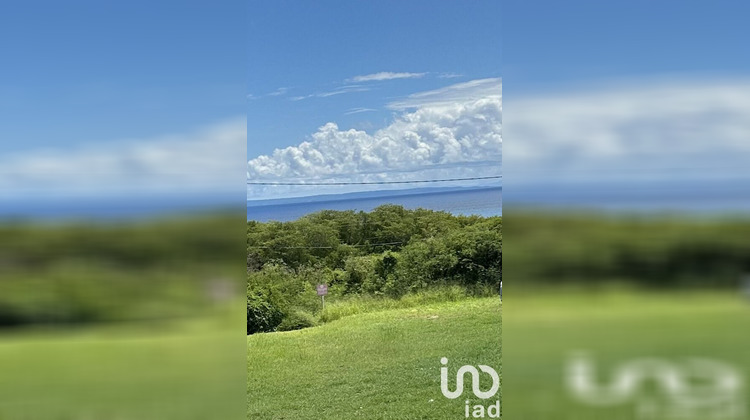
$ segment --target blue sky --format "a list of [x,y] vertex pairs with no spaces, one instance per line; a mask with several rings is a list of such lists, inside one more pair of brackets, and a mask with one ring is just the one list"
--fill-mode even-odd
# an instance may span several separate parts
[[[392,99],[422,90],[432,89],[450,84],[451,80],[439,76],[459,75],[453,81],[500,76],[501,59],[500,2],[490,1],[461,2],[403,1],[386,0],[374,2],[319,1],[313,2],[280,1],[274,2],[251,2],[249,12],[248,94],[261,97],[247,102],[250,131],[248,139],[248,158],[272,152],[274,148],[295,145],[313,130],[335,118],[342,126],[361,127],[382,126],[392,117],[383,107]],[[290,101],[294,97],[335,92],[348,85],[363,85],[349,80],[355,77],[379,72],[426,73],[422,78],[398,79],[385,83],[364,83],[370,90],[300,101]],[[349,115],[345,113],[362,108],[378,110]],[[285,94],[274,97],[266,96],[282,88],[288,89]]]
[[[69,2],[33,1],[5,2],[0,7],[0,50],[2,54],[0,73],[0,181],[5,196],[15,189],[22,195],[66,194],[66,188],[97,195],[127,185],[132,191],[170,173],[174,180],[164,183],[164,188],[171,189],[182,171],[190,170],[180,162],[180,150],[193,151],[212,141],[208,133],[244,126],[246,2],[242,1],[207,2],[203,1],[144,1],[110,2],[74,0]],[[245,143],[224,142],[223,154],[229,156],[228,146],[241,166]],[[242,169],[235,164],[235,177],[241,177]],[[224,184],[233,183],[224,171]],[[94,182],[96,178],[107,180],[107,184]],[[201,168],[193,168],[191,172],[201,172]]]
[[[744,21],[750,6],[736,0],[711,5],[704,2],[486,1],[482,2],[379,2],[363,3],[319,2],[301,8],[275,4],[253,5],[250,12],[248,106],[248,154],[250,179],[276,181],[323,179],[410,179],[488,173],[492,159],[503,156],[505,181],[515,185],[561,183],[673,184],[709,180],[741,182],[750,179],[750,170],[745,168],[750,155],[750,57],[742,52],[750,33]],[[415,103],[414,98],[432,91],[431,97],[454,98],[457,104],[476,99],[478,92],[498,93],[502,79],[502,104],[496,109],[481,108],[465,109],[459,119],[444,119],[446,113],[435,111],[436,103]],[[441,152],[458,137],[432,136],[441,129],[472,134],[463,154],[446,158]],[[249,198],[303,194],[298,188],[249,188]],[[404,73],[402,78],[363,82],[359,77],[383,72]],[[490,142],[499,150],[481,149],[480,143],[501,132],[508,144]],[[408,146],[414,127],[402,121],[422,121],[418,145]],[[484,127],[459,125],[458,121],[497,121]],[[427,148],[432,159],[423,159],[417,148]],[[483,162],[470,148],[492,157]],[[436,163],[439,168],[431,172],[423,169]]]
[[506,94],[512,96],[624,79],[648,78],[660,75],[693,75],[711,77],[746,76],[750,67],[750,55],[744,53],[746,41],[750,36],[746,18],[750,13],[750,3],[739,0],[725,0],[718,2],[668,0],[660,1],[637,0],[625,2],[586,0],[557,1],[545,0],[503,0],[505,59],[503,65],[503,74],[506,80]]
[[[172,1],[155,2],[36,1],[4,3],[0,11],[0,116],[0,196],[26,196],[173,191],[182,187],[208,191],[239,186],[243,166],[256,159],[254,176],[281,179],[303,175],[323,178],[348,177],[351,171],[367,172],[365,178],[392,176],[402,179],[485,173],[501,155],[499,135],[511,142],[502,149],[507,180],[601,178],[639,173],[647,179],[681,180],[709,175],[721,178],[750,179],[745,163],[750,157],[750,56],[744,53],[750,30],[744,21],[750,10],[747,2],[729,0],[714,4],[702,2],[498,1],[257,2],[227,1]],[[325,149],[353,161],[337,166],[325,161]],[[499,105],[501,75],[503,106]],[[274,158],[276,148],[287,151]],[[433,165],[420,173],[421,164]],[[458,108],[445,107],[452,100]]]
[[[275,149],[293,147],[311,139],[326,124],[335,123],[339,133],[352,129],[377,137],[376,131],[390,126],[398,119],[418,108],[398,106],[411,95],[481,80],[494,80],[495,93],[499,93],[502,54],[500,21],[501,11],[500,2],[490,1],[463,2],[401,1],[357,2],[324,1],[307,3],[281,2],[251,2],[249,13],[248,47],[248,135],[247,158],[252,161],[262,155],[271,155]],[[281,180],[294,176],[291,172],[270,177]],[[351,179],[352,173],[337,174]]]
[[750,13],[750,3],[734,0],[717,2],[659,1],[602,2],[598,1],[503,1],[504,56],[502,73],[504,85],[504,192],[520,191],[525,184],[552,185],[558,194],[560,186],[573,184],[611,191],[651,190],[663,195],[687,186],[713,188],[720,184],[746,185],[750,180],[750,57],[746,52],[750,31],[745,19]]
[[4,62],[0,69],[0,109],[3,116],[0,133],[3,150],[130,138],[144,137],[196,127],[242,113],[242,98],[231,100],[245,84],[243,52],[245,22],[243,18],[244,2],[222,2],[225,6],[196,1],[140,1],[118,2],[75,1],[69,2],[5,2],[0,13],[0,43]]

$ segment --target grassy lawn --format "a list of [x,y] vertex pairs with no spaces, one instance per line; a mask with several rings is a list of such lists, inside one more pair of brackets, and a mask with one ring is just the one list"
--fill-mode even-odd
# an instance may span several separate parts
[[[451,389],[455,388],[455,371],[459,366],[485,364],[501,372],[501,305],[496,297],[434,304],[353,315],[316,327],[294,332],[259,334],[248,337],[247,419],[271,419],[305,420],[336,419],[389,419],[398,420],[421,419],[464,419],[464,402],[467,397],[478,402],[466,384],[467,392],[457,400],[447,400],[440,392],[440,361],[443,356],[449,359]],[[490,388],[482,381],[482,389]]]
[[243,386],[245,379],[244,372],[236,370],[243,362],[242,339],[235,329],[217,328],[216,324],[195,325],[158,328],[111,327],[62,332],[18,331],[0,335],[0,419],[100,420],[204,420],[241,418],[245,412]]
[[[565,384],[565,370],[573,353],[579,351],[586,351],[595,363],[597,385],[607,385],[613,382],[613,372],[625,362],[648,357],[658,358],[676,366],[685,366],[687,358],[706,358],[730,365],[748,380],[750,371],[750,301],[728,293],[695,292],[641,293],[620,291],[595,294],[567,292],[538,296],[519,294],[506,296],[508,317],[505,324],[504,373],[505,397],[508,402],[504,414],[515,420],[588,420],[673,419],[667,408],[667,393],[654,382],[646,385],[639,394],[621,404],[596,407],[578,400]],[[714,416],[691,409],[689,416],[682,419],[745,419],[745,416]],[[640,411],[649,399],[651,407],[647,415]],[[695,401],[709,392],[698,392],[690,398]],[[749,401],[746,389],[743,406]]]

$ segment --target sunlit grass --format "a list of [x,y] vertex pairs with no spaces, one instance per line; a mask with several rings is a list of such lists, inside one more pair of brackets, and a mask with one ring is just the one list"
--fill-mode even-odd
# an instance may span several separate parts
[[440,392],[440,358],[448,357],[454,370],[465,364],[486,364],[501,372],[501,306],[498,297],[419,305],[411,308],[386,310],[350,316],[321,326],[292,332],[259,334],[248,337],[248,382],[247,387],[248,419],[369,419],[454,419],[463,417],[464,400],[447,400]]
[[[505,415],[515,420],[555,419],[559,420],[638,419],[669,420],[669,396],[657,381],[643,384],[638,393],[621,404],[594,406],[579,401],[565,382],[565,372],[573,354],[584,352],[593,360],[597,369],[597,385],[605,388],[613,382],[616,369],[631,361],[647,358],[653,358],[682,369],[689,358],[700,358],[713,360],[729,365],[750,380],[750,337],[747,333],[750,322],[750,302],[737,294],[713,291],[698,291],[642,292],[626,290],[590,292],[563,290],[528,293],[508,290],[506,296],[506,320],[504,334],[505,397],[508,402]],[[655,417],[643,417],[638,411],[638,402],[647,401],[658,411]],[[712,417],[708,414],[694,413],[695,418],[741,419],[746,417]],[[745,406],[750,399],[746,394],[743,399]]]
[[242,387],[246,377],[241,369],[243,357],[241,337],[236,326],[229,327],[214,320],[202,320],[197,322],[144,326],[114,326],[67,330],[20,330],[0,335],[0,419],[80,420],[93,419],[185,420],[240,418],[244,410]]

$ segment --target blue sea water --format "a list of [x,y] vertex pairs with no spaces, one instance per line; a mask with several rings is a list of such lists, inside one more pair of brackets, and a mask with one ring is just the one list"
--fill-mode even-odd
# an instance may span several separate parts
[[[530,187],[504,189],[498,185],[470,188],[433,188],[324,196],[278,200],[247,201],[247,219],[263,221],[274,220],[284,221],[293,220],[309,213],[325,209],[370,211],[382,204],[393,203],[412,209],[419,207],[464,215],[475,214],[484,216],[501,215],[503,202],[511,209],[539,209],[549,211],[601,211],[616,214],[684,214],[701,217],[736,216],[747,217],[750,213],[750,181],[741,183],[660,185],[631,185],[598,187],[585,186],[579,187],[546,185],[534,188]],[[98,220],[105,221],[146,218],[162,215],[209,212],[219,209],[239,212],[244,204],[243,193],[193,196],[126,197],[115,199],[84,199],[41,198],[32,200],[0,201],[0,222],[9,220],[50,221],[78,220],[91,221]]]
[[370,211],[383,204],[392,204],[401,205],[408,209],[422,208],[439,211],[444,211],[459,215],[497,216],[502,214],[502,188],[498,187],[488,188],[428,192],[424,191],[395,195],[386,195],[358,197],[353,197],[345,195],[327,197],[323,199],[300,199],[296,201],[278,202],[248,201],[247,212],[247,219],[259,221],[291,221],[308,214],[322,210],[341,210]]
[[747,217],[750,213],[750,180],[729,182],[725,181],[681,182],[661,182],[641,183],[631,182],[622,184],[608,183],[585,185],[574,185],[554,184],[508,188],[505,199],[508,209],[540,209],[548,211],[594,211],[617,215],[628,214],[651,215],[688,215],[692,217]]
[[217,194],[196,196],[164,196],[69,199],[57,198],[45,198],[6,200],[0,200],[0,223],[9,220],[43,222],[87,221],[100,221],[104,222],[143,219],[161,216],[188,215],[221,211],[240,214],[244,202],[242,195]]

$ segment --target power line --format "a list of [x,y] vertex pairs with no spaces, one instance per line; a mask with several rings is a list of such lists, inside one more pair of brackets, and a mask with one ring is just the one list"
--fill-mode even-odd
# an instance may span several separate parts
[[[333,249],[338,248],[333,246],[287,246],[283,247],[265,246],[249,246],[249,248],[256,249]],[[373,246],[381,246],[403,244],[403,240],[398,242],[379,243],[373,244],[341,244],[338,246],[364,247]]]
[[382,181],[360,182],[275,182],[253,181],[247,181],[247,185],[283,186],[331,186],[354,185],[376,185],[399,184],[435,183],[444,182],[470,181],[475,180],[501,179],[503,175],[498,175],[494,176],[475,177],[461,178],[452,178],[446,179],[424,180],[400,181]]

